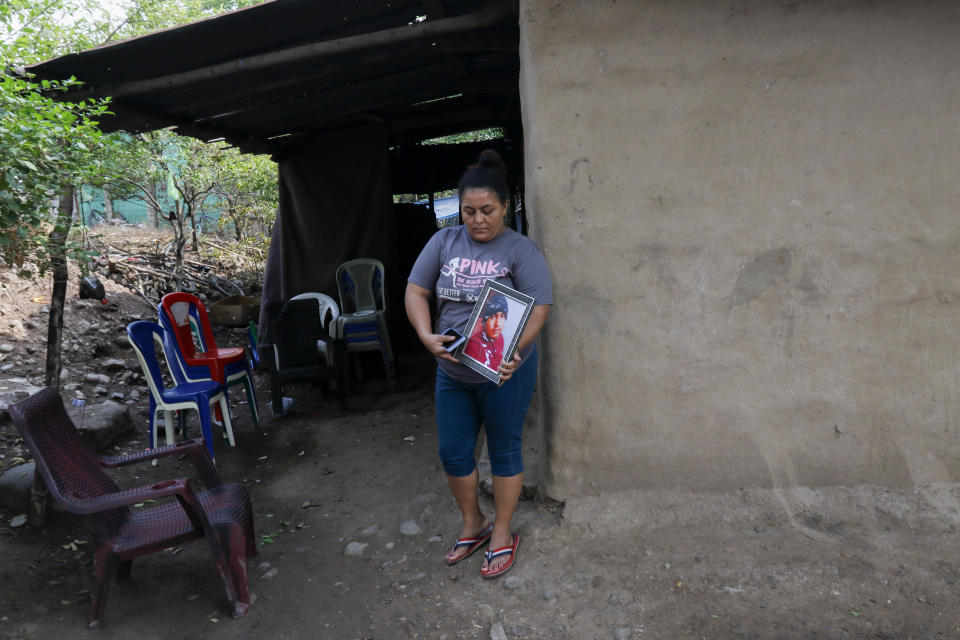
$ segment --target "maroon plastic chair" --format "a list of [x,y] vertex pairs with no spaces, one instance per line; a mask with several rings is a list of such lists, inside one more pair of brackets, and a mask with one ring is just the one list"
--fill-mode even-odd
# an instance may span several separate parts
[[[206,539],[225,588],[232,616],[243,616],[250,607],[246,565],[246,558],[256,553],[251,504],[244,485],[222,483],[201,438],[122,457],[100,457],[82,441],[56,390],[48,388],[8,408],[12,419],[31,452],[51,494],[68,512],[91,516],[95,535],[94,572],[95,578],[89,622],[90,629],[100,627],[112,574],[121,580],[129,575],[133,558],[199,539]],[[142,462],[171,455],[187,455],[193,462],[206,489],[195,493],[190,478],[173,479],[129,490],[120,490],[104,469]],[[157,507],[132,509],[131,505],[150,500],[162,501]]]

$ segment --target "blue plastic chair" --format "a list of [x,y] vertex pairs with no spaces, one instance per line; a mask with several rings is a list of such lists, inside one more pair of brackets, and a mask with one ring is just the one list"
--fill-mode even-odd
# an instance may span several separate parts
[[396,369],[386,321],[387,300],[385,288],[383,263],[374,259],[356,259],[345,262],[338,267],[336,277],[341,303],[341,314],[337,319],[337,338],[341,340],[346,353],[375,350],[381,351],[388,380],[392,384],[396,384]]
[[[242,383],[245,388],[254,428],[259,428],[259,410],[253,383],[251,368],[245,357],[244,359],[224,364],[225,386],[228,391],[230,386]],[[172,339],[171,344],[173,345],[177,363],[187,382],[196,382],[211,379],[210,368],[205,366],[188,365],[176,339]],[[188,305],[188,318],[193,338],[199,353],[206,352],[211,345],[207,345],[204,337],[199,310],[193,305]],[[173,336],[174,330],[167,315],[164,311],[162,305],[158,305],[158,318],[163,329]]]
[[[163,410],[167,444],[174,444],[174,412],[182,412],[187,409],[196,409],[200,418],[202,434],[211,457],[214,457],[210,406],[217,403],[222,410],[225,431],[231,446],[236,446],[228,409],[226,392],[223,385],[213,380],[188,381],[181,370],[172,363],[177,359],[176,346],[172,335],[157,324],[145,321],[136,321],[127,326],[128,338],[134,349],[150,390],[150,448],[155,448],[157,439],[156,410]],[[156,342],[161,345],[174,384],[172,388],[165,388],[155,348]]]

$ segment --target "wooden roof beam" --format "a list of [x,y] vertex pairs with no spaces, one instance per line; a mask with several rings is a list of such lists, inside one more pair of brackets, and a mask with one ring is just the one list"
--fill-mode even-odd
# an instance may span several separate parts
[[134,120],[145,122],[146,126],[132,126],[111,127],[108,120],[102,128],[106,131],[113,131],[122,129],[131,133],[137,133],[169,127],[173,127],[182,135],[193,137],[206,141],[222,138],[234,146],[254,144],[260,144],[260,141],[244,133],[235,130],[211,126],[200,125],[191,120],[153,111],[143,107],[122,102],[111,102],[110,109],[114,112],[117,119],[129,123]]
[[[226,112],[197,119],[196,123],[236,122],[237,128],[246,129],[261,120],[268,120],[282,128],[293,121],[303,124],[299,119],[304,117],[317,119],[332,118],[350,113],[355,113],[390,104],[399,104],[410,100],[409,95],[423,91],[432,96],[446,92],[457,92],[454,74],[448,61],[372,80],[316,92],[282,101],[277,101],[267,104],[241,106]],[[270,118],[263,118],[260,114],[270,114]]]

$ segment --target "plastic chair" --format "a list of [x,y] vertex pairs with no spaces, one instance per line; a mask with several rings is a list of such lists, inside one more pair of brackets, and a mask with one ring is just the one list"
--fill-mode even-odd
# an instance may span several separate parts
[[[274,415],[282,415],[283,383],[291,380],[311,378],[318,379],[336,376],[341,369],[329,361],[321,365],[317,355],[317,341],[330,341],[329,335],[322,325],[317,300],[311,297],[306,299],[266,302],[267,332],[260,345],[260,359],[269,373],[271,385],[271,404]],[[338,378],[338,392],[342,407],[345,401],[342,379]]]
[[[95,536],[94,567],[95,586],[92,590],[89,628],[101,627],[110,581],[114,574],[121,579],[129,576],[133,558],[199,539],[206,539],[224,586],[232,615],[238,618],[246,613],[250,605],[246,559],[256,554],[251,503],[246,489],[241,484],[223,484],[201,440],[191,440],[122,457],[100,457],[86,446],[65,410],[59,394],[54,389],[47,388],[9,408],[12,419],[31,452],[51,494],[68,512],[91,516]],[[104,469],[184,454],[191,459],[205,487],[205,491],[195,492],[190,478],[182,477],[132,489],[120,490]],[[130,505],[171,498],[154,507],[133,509]]]
[[337,338],[342,341],[346,353],[381,350],[389,384],[396,384],[396,369],[386,319],[387,299],[386,295],[383,263],[374,259],[355,259],[343,263],[337,269],[336,277],[341,304],[341,313],[337,322]]
[[221,383],[228,387],[240,383],[244,384],[252,418],[255,428],[259,426],[259,414],[252,374],[243,348],[217,348],[206,308],[197,297],[187,293],[177,292],[164,295],[158,308],[160,323],[174,335],[186,377],[191,380],[197,380],[201,374],[195,370],[191,371],[190,367],[204,368],[209,371],[209,378]]
[[[188,364],[175,339],[175,333],[161,306],[158,310],[158,317],[161,325],[170,337],[172,346],[169,350],[174,357],[167,362],[175,362],[185,382],[197,382],[212,379],[209,366],[192,366]],[[227,401],[229,406],[229,387],[236,384],[243,383],[245,388],[253,422],[255,428],[259,428],[259,413],[255,395],[249,366],[244,358],[243,362],[225,364]],[[195,350],[199,348],[200,352],[207,352],[197,306],[190,306],[188,320],[191,331],[191,337]],[[216,418],[222,419],[219,405],[216,409]],[[258,363],[254,361],[254,369]]]
[[[174,432],[173,417],[175,412],[188,409],[195,409],[199,414],[202,432],[211,457],[214,458],[210,405],[217,403],[223,412],[224,427],[231,447],[235,445],[224,386],[215,380],[188,381],[172,360],[177,358],[176,349],[171,336],[159,325],[145,321],[136,321],[127,326],[128,338],[134,349],[150,390],[150,447],[155,449],[157,437],[156,413],[158,409],[164,412],[167,445],[174,443]],[[161,343],[175,387],[165,388],[155,350],[155,342]]]
[[[305,292],[292,297],[291,300],[314,299],[318,301],[321,325],[333,340],[337,338],[337,323],[340,312],[336,302],[333,298],[324,294],[315,292]],[[318,340],[317,345],[318,353],[323,355],[327,364],[334,365],[335,352],[335,345],[329,340]]]

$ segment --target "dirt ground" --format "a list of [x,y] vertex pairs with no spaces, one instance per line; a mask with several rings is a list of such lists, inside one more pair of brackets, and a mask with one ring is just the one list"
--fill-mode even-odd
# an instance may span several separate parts
[[[479,577],[479,554],[449,569],[442,560],[457,531],[459,521],[435,453],[431,362],[410,353],[403,358],[400,383],[395,389],[374,378],[357,387],[346,411],[309,384],[290,387],[300,411],[288,417],[269,418],[266,379],[257,379],[264,422],[254,430],[245,406],[234,400],[238,447],[216,442],[218,467],[224,479],[245,483],[253,500],[259,555],[250,561],[250,581],[257,600],[245,618],[230,620],[213,564],[203,544],[189,545],[135,561],[131,579],[111,586],[103,631],[86,631],[92,538],[84,522],[68,514],[54,511],[44,529],[9,526],[17,512],[0,508],[0,638],[215,638],[425,639],[860,638],[919,639],[960,637],[959,487],[953,485],[897,490],[874,487],[746,490],[733,494],[644,493],[580,498],[561,505],[547,500],[522,501],[514,522],[522,540],[515,569],[492,582]],[[0,377],[22,376],[42,381],[42,350],[27,351],[45,336],[42,308],[44,286],[7,295],[20,286],[8,278],[0,294],[0,340],[17,347],[7,361],[18,365]],[[101,357],[119,357],[133,367],[133,355],[114,344],[131,318],[153,314],[137,297],[111,286],[109,308],[68,304],[68,326],[91,316],[97,323]],[[171,460],[155,467],[143,464],[120,475],[121,485],[132,486],[191,473],[185,461]],[[146,446],[146,394],[129,405],[137,428],[115,450],[129,451]],[[24,453],[9,424],[0,425],[0,454],[7,468]],[[96,354],[78,348],[66,365],[77,371]],[[236,344],[243,337],[227,331],[217,339]],[[419,532],[404,536],[400,528],[412,520]],[[89,398],[97,394],[85,383],[78,390]],[[128,380],[126,398],[137,382]]]

